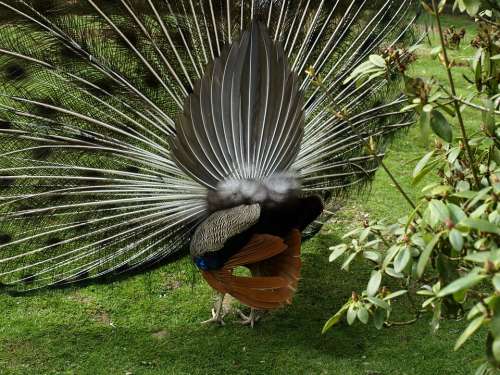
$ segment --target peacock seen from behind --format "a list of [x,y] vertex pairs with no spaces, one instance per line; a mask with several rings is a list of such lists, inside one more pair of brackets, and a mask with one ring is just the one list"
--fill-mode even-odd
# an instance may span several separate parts
[[[349,192],[365,185],[374,176],[390,136],[414,123],[412,114],[401,109],[405,106],[399,76],[389,74],[357,84],[345,79],[371,56],[411,44],[416,2],[405,0],[102,0],[73,1],[44,0],[40,1],[0,1],[0,293],[23,293],[34,290],[111,279],[148,270],[189,255],[210,286],[221,294],[210,321],[222,323],[222,299],[226,293],[253,309],[246,322],[254,325],[254,309],[273,310],[291,303],[300,277],[300,243],[317,232]],[[368,141],[377,145],[377,154],[369,154],[365,148]],[[250,270],[251,277],[234,273],[239,266]]]

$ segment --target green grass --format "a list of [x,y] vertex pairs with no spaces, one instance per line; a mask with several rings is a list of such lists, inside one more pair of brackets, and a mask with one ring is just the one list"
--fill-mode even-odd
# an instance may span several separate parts
[[[81,290],[52,292],[27,298],[0,297],[0,374],[230,374],[409,374],[470,374],[478,365],[477,359],[482,359],[484,334],[477,335],[459,352],[452,352],[454,342],[466,323],[453,321],[443,322],[441,331],[431,336],[428,315],[412,326],[398,327],[378,331],[370,326],[356,325],[350,328],[343,324],[327,334],[321,335],[323,324],[344,302],[353,290],[362,290],[367,279],[367,269],[358,267],[350,273],[341,272],[337,264],[328,264],[328,247],[338,242],[341,234],[359,222],[362,213],[374,218],[395,219],[409,211],[405,201],[394,189],[384,172],[379,172],[370,191],[347,202],[345,209],[325,231],[304,246],[304,270],[300,288],[292,306],[269,315],[253,330],[237,325],[230,316],[226,327],[202,326],[199,322],[207,318],[212,296],[211,290],[188,264],[175,265],[116,284],[88,287]],[[419,129],[414,128],[394,143],[386,162],[409,193],[416,198],[420,188],[411,186],[410,177],[415,161],[431,146],[420,138]],[[423,56],[415,66],[416,74],[433,75],[444,81],[444,71],[423,52]],[[470,112],[466,112],[468,127],[477,129],[478,119]],[[473,53],[469,47],[453,54],[455,58],[465,57]],[[459,85],[461,92],[466,92],[467,86]],[[403,310],[398,317],[407,318]],[[456,24],[462,20],[450,20]]]

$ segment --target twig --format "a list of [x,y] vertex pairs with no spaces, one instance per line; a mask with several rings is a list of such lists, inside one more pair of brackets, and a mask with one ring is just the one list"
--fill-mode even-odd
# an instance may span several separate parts
[[[463,99],[459,97],[453,97],[453,99],[458,101],[463,104],[469,107],[479,110],[483,112],[491,112],[490,110],[486,108],[476,104],[470,102]],[[495,111],[493,111],[496,115],[500,115],[500,111],[493,110]]]
[[443,90],[451,98],[449,103],[444,103],[443,105],[453,104],[453,101],[457,101],[471,108],[479,110],[483,112],[491,112],[497,114],[495,115],[500,115],[500,111],[494,110],[492,111],[489,109],[479,105],[466,100],[458,96],[453,96],[447,89],[444,85],[440,84],[439,83],[439,88]]
[[393,322],[389,321],[384,323],[384,326],[388,328],[395,326],[403,326],[410,325],[415,323],[419,320],[420,316],[418,316],[411,320],[402,322],[397,321]]
[[[488,113],[493,113],[496,115],[500,115],[500,111],[493,110],[493,111],[490,110],[477,104],[472,103],[463,99],[459,97],[453,97],[445,87],[441,85],[439,85],[441,89],[451,96],[453,100],[459,101],[461,103],[467,106],[480,111]],[[500,148],[500,142],[498,138],[493,134],[494,135],[487,134],[493,141],[496,145],[496,146]]]
[[387,248],[390,248],[391,246],[387,240],[386,240],[381,232],[382,231],[376,230],[371,230],[369,231],[379,237]]
[[480,15],[475,16],[480,20],[488,24],[493,26],[500,27],[500,23],[494,22]]
[[421,317],[424,312],[428,312],[425,310],[417,310],[413,319],[406,321],[388,321],[384,323],[384,326],[388,328],[395,326],[404,326],[413,324],[417,322]]

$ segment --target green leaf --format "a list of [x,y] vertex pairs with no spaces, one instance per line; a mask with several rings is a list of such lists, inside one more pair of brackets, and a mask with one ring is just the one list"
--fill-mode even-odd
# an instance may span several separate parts
[[455,293],[464,290],[466,290],[476,285],[487,277],[484,275],[480,275],[477,271],[473,271],[467,275],[456,280],[451,283],[444,288],[439,292],[437,296],[441,298]]
[[406,290],[402,290],[395,292],[391,293],[388,295],[384,297],[385,302],[386,301],[394,299],[403,295],[407,294],[409,292]]
[[439,329],[440,325],[441,313],[442,309],[442,305],[441,303],[437,303],[434,308],[433,319],[432,317],[431,325],[432,331],[435,332]]
[[468,261],[476,263],[483,264],[488,260],[490,255],[489,252],[476,252],[474,253],[469,253],[464,259]]
[[390,305],[385,301],[376,297],[367,297],[367,300],[373,304],[374,305],[385,310],[390,310]]
[[357,313],[355,309],[353,304],[351,304],[347,312],[347,321],[349,325],[351,325],[355,322],[357,315]]
[[456,190],[457,192],[461,192],[470,191],[471,187],[469,182],[464,180],[460,180],[462,181],[458,181],[458,182],[456,185]]
[[455,197],[461,198],[470,199],[474,198],[477,194],[478,193],[473,191],[467,190],[459,192],[458,192],[452,195]]
[[379,290],[381,284],[382,278],[382,272],[379,270],[375,270],[373,271],[372,271],[370,279],[367,288],[367,293],[369,296],[373,296],[377,294]]
[[460,222],[462,220],[467,217],[465,213],[462,209],[462,208],[454,204],[452,204],[448,203],[447,206],[449,210],[452,221],[456,224]]
[[470,215],[470,217],[475,219],[479,219],[484,215],[486,211],[489,207],[490,206],[489,203],[485,203],[481,205],[475,210]]
[[431,162],[426,166],[425,166],[423,170],[413,179],[412,184],[414,185],[418,185],[425,177],[426,176],[435,169],[435,167],[439,165],[441,161],[437,160],[435,160]]
[[413,172],[413,178],[416,179],[422,172],[429,162],[430,160],[434,155],[435,151],[430,151],[432,152],[427,153],[417,164]]
[[433,238],[427,245],[420,256],[417,265],[417,275],[420,279],[424,273],[432,252],[439,241],[442,235],[442,233],[438,233],[440,234],[436,234]]
[[433,10],[425,1],[421,1],[421,4],[426,12],[427,12],[431,15],[435,15],[435,14]]
[[431,304],[436,300],[436,297],[431,297],[433,298],[430,298],[424,301],[422,305],[422,309],[423,307],[424,309]]
[[456,229],[452,229],[449,234],[449,239],[451,244],[455,250],[459,252],[463,249],[464,241],[463,237],[461,233],[461,232]]
[[467,315],[467,319],[470,320],[480,314],[486,314],[488,311],[483,302],[482,301],[478,303],[469,311],[469,312]]
[[353,237],[359,234],[362,230],[361,228],[357,228],[353,230],[342,236],[343,241],[344,240],[350,237]]
[[411,252],[409,248],[407,247],[403,247],[399,252],[395,259],[394,264],[394,268],[396,272],[400,273],[405,270],[409,263],[411,259]]
[[500,338],[496,338],[498,339],[495,339],[492,345],[492,351],[496,361],[499,362],[500,362]]
[[359,241],[362,242],[364,242],[368,237],[371,233],[371,229],[370,228],[367,228],[363,229],[359,237]]
[[369,260],[375,263],[380,263],[382,255],[380,253],[373,251],[364,251],[363,254],[364,258]]
[[452,187],[448,185],[438,185],[433,188],[432,188],[431,192],[430,192],[432,196],[439,197],[446,197],[448,194],[452,189]]
[[369,314],[368,310],[364,307],[362,307],[358,310],[357,315],[357,317],[363,324],[367,324],[369,320]]
[[389,267],[388,266],[385,270],[385,273],[394,278],[396,278],[400,279],[404,278],[404,274],[400,273],[397,273],[393,268]]
[[476,86],[477,90],[481,92],[483,87],[482,73],[482,61],[483,49],[479,48],[476,53],[472,61],[472,68],[475,74],[475,78]]
[[423,111],[428,113],[432,112],[433,108],[434,108],[432,104],[427,104],[423,107]]
[[369,60],[361,64],[354,69],[351,74],[351,78],[355,78],[361,75],[364,75],[371,71],[373,71],[375,67],[373,63]]
[[483,315],[473,320],[461,335],[457,341],[454,348],[455,351],[462,347],[465,342],[480,328],[486,318]]
[[350,306],[350,302],[348,302],[332,317],[326,322],[323,328],[322,333],[323,334],[327,332],[329,330],[340,321],[349,307]]
[[457,292],[452,295],[454,301],[455,301],[460,304],[463,304],[465,301],[467,296],[467,292],[466,290],[462,290],[462,291]]
[[491,185],[490,187],[487,187],[478,192],[475,192],[475,195],[472,200],[468,203],[468,208],[473,207],[480,201],[487,199],[489,194],[492,189]]
[[450,218],[450,213],[447,206],[442,201],[434,199],[430,201],[429,206],[431,216],[430,217],[430,223],[433,227],[434,226],[439,223],[443,223],[448,219]]
[[451,143],[453,139],[453,133],[452,128],[450,124],[446,118],[441,112],[434,110],[431,114],[431,118],[430,125],[435,134],[447,142]]
[[427,286],[423,286],[422,289],[418,290],[416,293],[417,295],[428,296],[434,296],[435,294],[435,293],[432,289],[432,288],[426,285]]
[[496,290],[496,291],[500,291],[500,274],[497,274],[493,277],[492,282],[493,284]]
[[437,46],[432,49],[430,53],[433,58],[437,57],[443,50],[442,46]]
[[452,164],[457,160],[460,155],[462,150],[458,147],[454,147],[456,148],[451,149],[449,153],[448,154],[448,162]]
[[500,315],[499,304],[500,300],[498,296],[494,296],[496,297],[487,302],[489,307],[495,309],[493,318],[491,319],[490,328],[490,332],[495,339],[500,339]]
[[426,140],[428,139],[428,135],[430,131],[430,125],[431,117],[430,113],[421,110],[420,114],[419,123],[420,123],[422,139]]
[[355,253],[352,253],[343,264],[341,268],[342,270],[349,271],[349,267],[352,262],[356,257],[359,254]]
[[340,257],[347,251],[348,247],[347,245],[343,244],[331,248],[333,251],[329,258],[329,262],[333,262]]
[[482,3],[478,0],[462,0],[464,6],[467,11],[468,14],[472,17],[476,15],[479,11],[481,4]]
[[383,263],[383,268],[385,269],[390,263],[394,258],[399,251],[401,247],[396,245],[392,245],[387,252],[386,256]]
[[377,249],[379,244],[382,242],[380,239],[376,239],[365,243],[364,246],[366,248],[372,248]]
[[460,224],[470,228],[478,230],[482,232],[492,233],[495,234],[500,235],[500,228],[496,225],[486,220],[478,219],[468,218],[461,221]]
[[369,59],[371,63],[378,67],[383,68],[387,67],[386,66],[386,62],[385,59],[378,55],[370,55]]
[[474,374],[475,375],[490,375],[491,368],[489,362],[484,362],[486,363],[482,363],[476,370]]
[[489,99],[485,99],[484,102],[484,107],[488,109],[488,111],[484,111],[482,112],[483,120],[484,125],[488,133],[488,134],[492,135],[495,134],[496,127],[495,114],[495,105],[493,101]]
[[376,309],[373,318],[375,327],[379,330],[383,328],[383,324],[384,324],[387,314],[383,309]]

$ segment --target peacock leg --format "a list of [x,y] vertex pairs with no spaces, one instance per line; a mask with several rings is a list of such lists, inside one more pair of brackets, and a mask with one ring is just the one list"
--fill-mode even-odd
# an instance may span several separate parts
[[223,293],[218,293],[218,297],[216,299],[214,306],[211,311],[212,313],[212,318],[208,320],[202,322],[202,324],[209,324],[214,323],[222,326],[226,325],[223,319],[225,315],[223,305],[225,294]]
[[241,310],[238,310],[238,314],[240,315],[241,319],[240,324],[249,326],[254,329],[255,324],[260,320],[262,316],[256,312],[259,311],[251,307],[250,313],[248,316],[244,314]]

